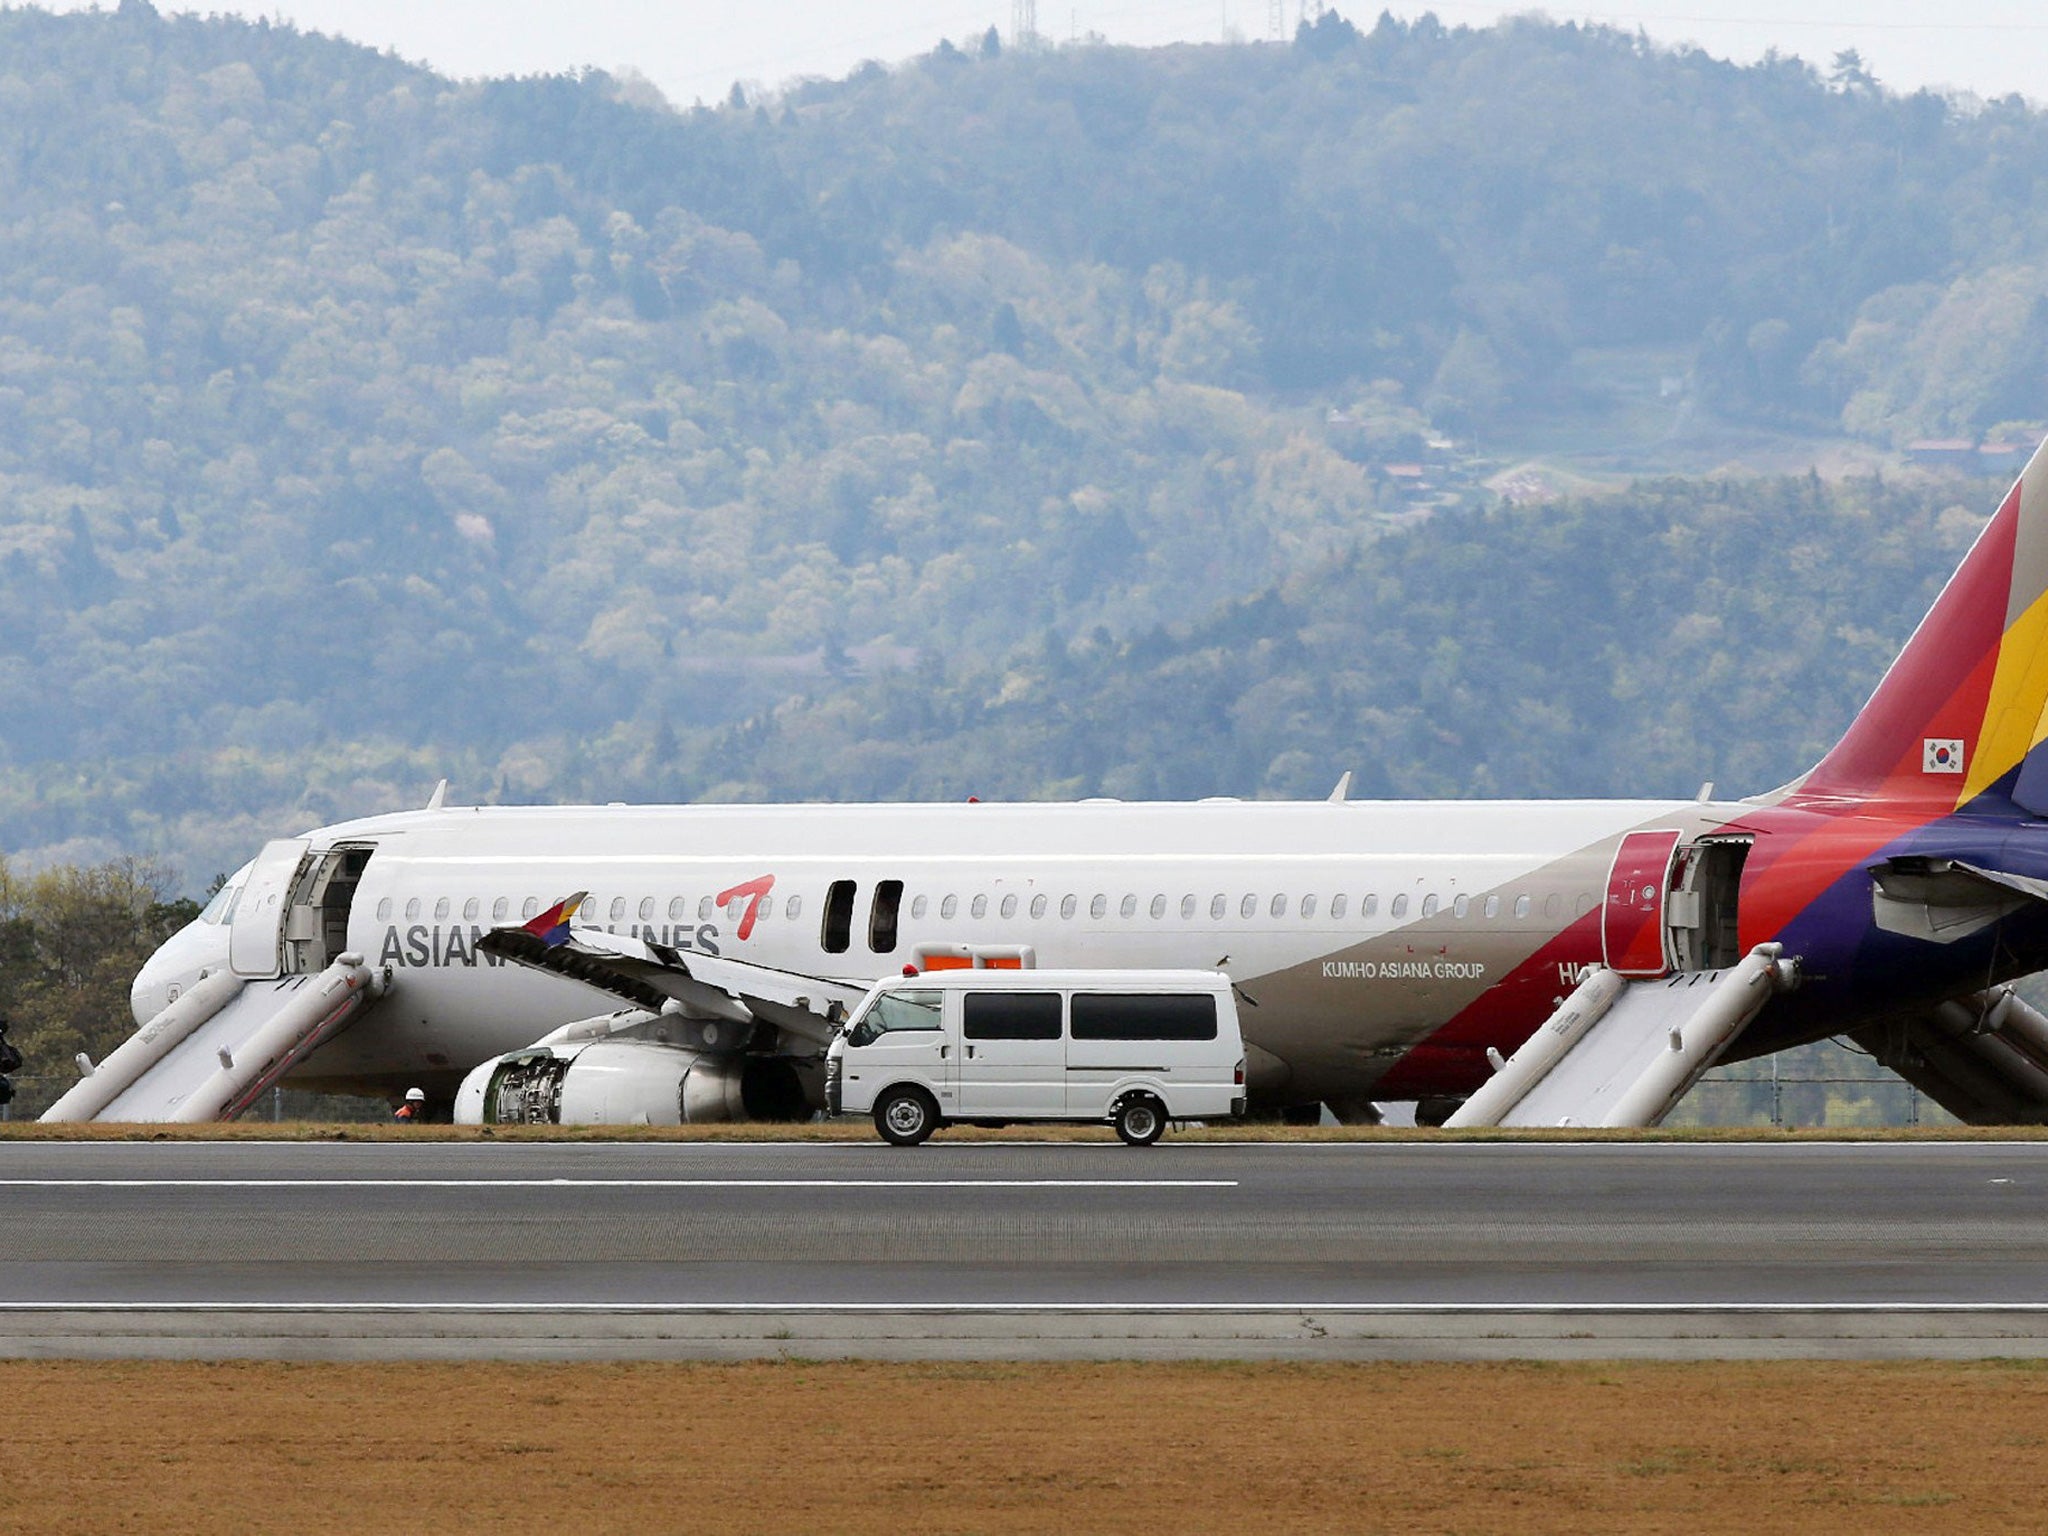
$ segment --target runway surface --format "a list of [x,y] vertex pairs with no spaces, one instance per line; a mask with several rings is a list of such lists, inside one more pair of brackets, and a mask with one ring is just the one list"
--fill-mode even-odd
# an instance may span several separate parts
[[361,1145],[17,1143],[0,1151],[0,1354],[585,1355],[830,1354],[951,1355],[2048,1354],[2048,1144],[1493,1145],[933,1145],[907,1152],[872,1144]]

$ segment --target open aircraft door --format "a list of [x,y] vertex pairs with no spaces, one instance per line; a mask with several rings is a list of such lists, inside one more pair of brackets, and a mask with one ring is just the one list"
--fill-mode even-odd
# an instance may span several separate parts
[[272,978],[281,973],[284,908],[310,846],[308,839],[279,839],[267,843],[257,857],[235,907],[230,932],[230,965],[236,975],[253,978]]
[[1680,836],[1676,829],[1631,832],[1622,838],[1610,872],[1602,923],[1603,956],[1606,967],[1625,977],[1654,977],[1664,975],[1670,967],[1665,938],[1665,905],[1674,853]]

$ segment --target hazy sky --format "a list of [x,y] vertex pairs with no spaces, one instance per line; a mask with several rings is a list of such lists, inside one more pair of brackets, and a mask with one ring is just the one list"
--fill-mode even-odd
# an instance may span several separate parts
[[[654,80],[679,106],[724,95],[735,79],[772,85],[796,75],[841,75],[868,57],[890,62],[928,50],[941,36],[959,40],[996,25],[1009,40],[1014,0],[540,0],[263,0],[192,8],[282,16],[307,29],[335,33],[465,76],[557,71],[584,65],[634,69]],[[2038,0],[1951,0],[1937,8],[1921,0],[1627,0],[1591,8],[1445,2],[1422,6],[1369,1],[1336,8],[1364,27],[1385,7],[1408,19],[1432,9],[1447,23],[1485,24],[1502,15],[1541,9],[1557,19],[1589,19],[1644,30],[1659,41],[1694,41],[1715,54],[1749,62],[1771,47],[1826,65],[1836,51],[1854,46],[1882,82],[1895,88],[1954,87],[1984,95],[2037,94],[2048,24]],[[1216,41],[1228,34],[1254,39],[1272,35],[1272,0],[1036,0],[1038,31],[1054,41],[1095,32],[1114,42]],[[1284,0],[1285,29],[1291,33],[1300,0]],[[177,0],[157,0],[161,10],[182,9]]]

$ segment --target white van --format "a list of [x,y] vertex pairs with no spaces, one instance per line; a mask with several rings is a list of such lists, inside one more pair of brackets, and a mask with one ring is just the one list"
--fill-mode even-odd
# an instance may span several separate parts
[[949,1122],[997,1123],[1024,1120],[1111,1123],[1126,1144],[1150,1145],[1170,1120],[1238,1116],[1245,1108],[1245,1062],[1238,1018],[1228,977],[1208,971],[1062,971],[961,969],[885,980],[869,992],[827,1052],[826,1099],[830,1112],[872,1113],[880,1135],[896,1145],[915,1145]]

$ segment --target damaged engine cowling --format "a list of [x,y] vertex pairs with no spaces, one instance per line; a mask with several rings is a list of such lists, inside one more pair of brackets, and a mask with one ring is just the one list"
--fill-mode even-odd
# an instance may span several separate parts
[[620,1124],[665,1125],[756,1120],[789,1122],[808,1119],[823,1100],[818,1064],[783,1055],[722,1051],[634,1036],[654,1015],[623,1014],[570,1027],[527,1048],[482,1063],[466,1076],[455,1097],[454,1118],[457,1124]]

